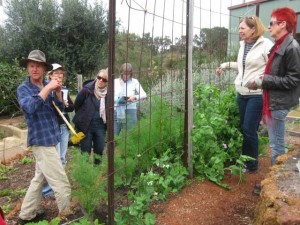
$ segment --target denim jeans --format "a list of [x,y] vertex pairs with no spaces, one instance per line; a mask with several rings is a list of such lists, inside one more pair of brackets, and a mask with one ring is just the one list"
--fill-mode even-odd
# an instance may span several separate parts
[[284,141],[285,133],[285,123],[287,115],[289,111],[290,110],[273,110],[275,111],[271,111],[272,118],[267,118],[267,125],[269,137],[269,141],[270,147],[272,151],[272,155],[271,164],[274,165],[277,157],[283,154],[285,154],[285,139]]
[[259,145],[258,134],[258,130],[260,123],[262,115],[262,108],[263,100],[262,95],[242,95],[238,94],[237,98],[239,110],[240,118],[240,122],[243,135],[242,154],[249,156],[256,160],[250,160],[245,163],[249,170],[254,170],[258,169],[258,157],[259,153],[258,151]]
[[[67,153],[69,137],[70,133],[68,129],[66,124],[61,124],[60,126],[60,130],[61,140],[56,146],[57,151],[60,157],[61,162],[63,166],[64,168],[66,164],[66,153]],[[44,187],[42,192],[44,196],[47,196],[47,194],[52,194],[52,190],[48,183],[46,183],[46,184]]]
[[106,130],[106,126],[103,122],[103,120],[99,118],[100,119],[94,119],[92,120],[87,132],[86,131],[86,136],[85,138],[81,140],[80,144],[82,153],[89,153],[90,155],[91,151],[91,150],[93,146],[93,151],[96,157],[94,161],[95,164],[99,164],[101,162],[100,158],[103,153],[103,152],[105,145]]
[[136,125],[138,120],[137,119],[137,109],[127,109],[125,110],[126,118],[124,119],[118,119],[117,117],[117,113],[115,109],[114,114],[114,133],[115,135],[119,135],[122,129],[123,130],[127,130],[127,131],[131,129],[132,127]]
[[60,126],[61,142],[57,145],[58,153],[59,151],[61,161],[63,166],[65,167],[66,163],[66,155],[68,147],[68,144],[70,133],[68,129],[66,124],[61,124]]

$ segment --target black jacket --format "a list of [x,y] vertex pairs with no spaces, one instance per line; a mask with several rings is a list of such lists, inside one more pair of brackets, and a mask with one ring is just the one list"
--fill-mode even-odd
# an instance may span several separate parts
[[[82,89],[78,94],[76,98],[74,103],[75,115],[73,119],[73,122],[77,131],[81,131],[84,133],[86,133],[93,118],[96,110],[96,101],[98,101],[94,93],[95,85],[95,81],[94,81],[85,85]],[[105,104],[107,107],[107,95],[105,98]]]
[[[272,61],[270,75],[265,75],[263,79],[262,86],[263,89],[267,89],[269,92],[269,104],[270,110],[280,110],[285,109],[290,110],[290,108],[295,106],[299,104],[300,88],[300,47],[298,43],[292,36],[293,35],[288,35],[282,43],[277,51],[276,51]],[[269,51],[272,52],[272,49]]]

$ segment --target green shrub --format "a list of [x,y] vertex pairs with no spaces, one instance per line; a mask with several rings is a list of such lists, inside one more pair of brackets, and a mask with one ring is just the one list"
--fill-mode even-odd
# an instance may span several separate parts
[[12,115],[20,113],[21,111],[17,101],[17,96],[16,92],[18,85],[22,83],[26,76],[26,72],[18,66],[17,60],[13,63],[15,64],[0,63],[0,88],[1,92],[0,105],[2,106],[0,110],[0,115],[5,115],[7,114]]

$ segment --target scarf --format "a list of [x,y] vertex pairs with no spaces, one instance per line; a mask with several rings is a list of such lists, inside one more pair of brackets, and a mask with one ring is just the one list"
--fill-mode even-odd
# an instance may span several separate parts
[[99,88],[96,84],[95,82],[95,86],[94,93],[97,99],[100,100],[100,108],[99,110],[100,118],[104,119],[103,120],[104,124],[106,124],[106,118],[105,101],[105,97],[107,93],[107,87],[106,87],[102,89]]
[[[267,89],[263,89],[263,104],[262,119],[263,123],[267,125],[268,118],[271,119],[272,117],[271,112],[269,106],[269,92]],[[272,62],[276,52],[277,51],[284,40],[288,35],[290,33],[287,33],[279,39],[275,41],[275,44],[269,56],[269,59],[266,65],[265,71],[265,75],[270,75]]]

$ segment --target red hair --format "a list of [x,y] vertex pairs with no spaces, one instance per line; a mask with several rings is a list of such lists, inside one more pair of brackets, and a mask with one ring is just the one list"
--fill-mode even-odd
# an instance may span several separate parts
[[271,14],[271,17],[275,17],[278,21],[286,21],[286,28],[289,33],[294,33],[296,27],[297,21],[297,16],[294,10],[290,8],[286,7],[282,7],[284,8],[279,8],[274,10]]

